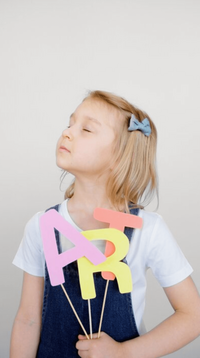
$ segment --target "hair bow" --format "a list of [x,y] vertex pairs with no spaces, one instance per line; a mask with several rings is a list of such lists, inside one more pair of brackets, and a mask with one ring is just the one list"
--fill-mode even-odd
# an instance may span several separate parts
[[137,131],[137,130],[141,131],[144,135],[148,137],[151,133],[151,129],[150,124],[148,118],[146,118],[141,122],[138,121],[134,115],[135,114],[132,114],[130,120],[129,124],[128,131]]

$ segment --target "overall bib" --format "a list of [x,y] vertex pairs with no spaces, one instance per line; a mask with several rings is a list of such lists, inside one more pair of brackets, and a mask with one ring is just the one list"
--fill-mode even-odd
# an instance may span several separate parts
[[[42,320],[42,328],[40,341],[37,354],[37,358],[75,358],[79,357],[75,345],[78,340],[78,334],[84,334],[76,318],[60,285],[58,286],[51,286],[48,271],[45,264],[45,281]],[[132,339],[139,336],[136,325],[132,306],[131,293],[121,294],[118,288],[117,279],[109,282],[101,331],[105,332],[115,340],[121,342]],[[90,333],[89,326],[88,301],[82,299],[77,268],[77,263],[73,262],[63,268],[65,280],[64,286],[87,333]],[[99,324],[106,282],[102,277],[100,272],[94,275],[94,280],[96,292],[96,298],[91,300],[92,328],[93,333],[97,333],[99,328]],[[130,241],[134,229],[126,227],[124,232]],[[55,235],[59,253],[61,252],[59,236],[59,232],[55,229]],[[138,215],[138,209],[132,209],[130,214]],[[58,210],[58,205],[50,209]]]

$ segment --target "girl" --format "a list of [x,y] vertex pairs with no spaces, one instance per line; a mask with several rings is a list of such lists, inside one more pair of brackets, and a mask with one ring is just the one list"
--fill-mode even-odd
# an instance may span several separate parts
[[[36,357],[40,358],[107,357],[157,358],[177,350],[195,338],[200,334],[200,298],[190,275],[192,270],[159,214],[144,211],[142,205],[145,199],[151,198],[156,189],[155,157],[157,136],[155,127],[149,116],[118,96],[103,91],[94,91],[87,96],[71,116],[69,127],[64,130],[58,142],[56,151],[57,165],[65,171],[72,173],[76,179],[66,192],[65,201],[55,209],[79,231],[106,228],[108,224],[95,220],[93,216],[94,208],[99,207],[139,215],[143,220],[142,229],[124,230],[130,241],[130,247],[126,259],[132,273],[133,289],[130,294],[120,294],[115,280],[110,282],[100,338],[95,333],[89,341],[84,335],[60,287],[51,286],[44,256],[39,226],[39,217],[44,213],[37,213],[27,224],[22,242],[13,263],[24,270],[24,279],[20,306],[14,324],[11,342],[11,358]],[[174,314],[148,333],[145,332],[142,319],[144,310],[146,285],[145,272],[150,267],[163,288],[174,310]],[[66,289],[87,332],[89,332],[87,302],[81,298],[76,264],[72,263],[64,268]],[[97,332],[105,285],[105,281],[99,273],[94,276],[97,296],[92,302],[92,317],[93,331]],[[69,248],[69,241],[56,232],[57,244],[60,252]],[[104,252],[103,241],[95,243]]]

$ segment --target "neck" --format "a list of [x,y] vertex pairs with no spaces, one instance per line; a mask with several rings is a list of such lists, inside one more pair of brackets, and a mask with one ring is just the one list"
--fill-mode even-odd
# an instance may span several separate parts
[[94,209],[98,207],[103,208],[112,209],[110,210],[115,210],[109,201],[108,197],[106,193],[106,186],[98,182],[98,185],[92,181],[91,183],[89,180],[85,181],[80,181],[76,179],[75,184],[73,197],[69,200],[68,205],[68,210],[70,215],[75,223],[83,230],[98,229],[98,228],[107,227],[105,224],[95,220],[93,216]]
[[91,212],[97,207],[107,208],[114,209],[111,204],[108,198],[108,196],[106,192],[106,186],[99,182],[97,183],[91,182],[87,180],[88,181],[77,181],[76,179],[74,189],[74,194],[72,198],[70,199],[71,203],[75,207],[83,209],[86,211]]

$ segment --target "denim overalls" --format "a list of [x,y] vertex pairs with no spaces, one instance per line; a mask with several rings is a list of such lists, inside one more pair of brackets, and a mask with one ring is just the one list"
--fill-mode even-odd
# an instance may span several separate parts
[[[38,349],[37,358],[70,358],[79,357],[75,345],[78,340],[78,334],[84,334],[65,296],[61,286],[51,286],[46,264],[45,266],[45,281],[42,320],[42,326],[41,337]],[[116,279],[109,283],[101,331],[105,332],[115,340],[121,342],[137,337],[138,333],[132,308],[131,293],[121,294],[119,291]],[[90,334],[89,325],[88,304],[87,300],[82,300],[77,267],[77,263],[73,262],[63,268],[65,279],[64,286],[87,333]],[[100,318],[102,305],[106,282],[101,276],[101,273],[95,273],[94,278],[96,293],[96,298],[91,300],[92,324],[93,333],[98,332]],[[61,251],[59,237],[59,233],[55,229],[55,233],[59,254]],[[125,233],[130,241],[133,229],[129,228],[125,228]],[[138,209],[132,209],[131,213],[138,216]],[[58,205],[50,209],[58,210]]]

